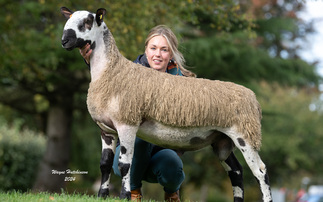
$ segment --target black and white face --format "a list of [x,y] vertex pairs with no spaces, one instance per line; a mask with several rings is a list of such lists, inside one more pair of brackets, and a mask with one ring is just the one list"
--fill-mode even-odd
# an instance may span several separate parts
[[80,48],[87,44],[87,43],[91,44],[92,48],[96,47],[95,46],[95,40],[94,40],[98,33],[102,29],[97,29],[95,28],[100,27],[103,22],[103,17],[105,14],[105,9],[98,9],[96,14],[91,13],[87,11],[79,11],[73,12],[63,6],[61,9],[61,13],[68,19],[64,27],[62,39],[62,47],[68,50],[71,50],[75,48]]

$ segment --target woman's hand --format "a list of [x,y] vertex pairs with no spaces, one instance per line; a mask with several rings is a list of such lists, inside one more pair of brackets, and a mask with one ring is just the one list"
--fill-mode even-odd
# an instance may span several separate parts
[[84,47],[80,48],[80,53],[81,55],[85,60],[88,65],[90,62],[90,56],[92,52],[92,49],[90,48],[90,44],[87,43]]

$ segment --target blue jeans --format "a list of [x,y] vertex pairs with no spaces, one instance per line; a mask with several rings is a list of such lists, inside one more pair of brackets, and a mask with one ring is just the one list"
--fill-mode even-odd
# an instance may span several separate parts
[[[134,155],[131,168],[130,176],[130,180],[131,190],[137,189],[142,187],[142,181],[146,181],[150,183],[159,183],[164,187],[164,191],[168,193],[172,193],[178,191],[181,185],[184,180],[185,176],[183,169],[183,165],[182,161],[175,151],[168,149],[163,149],[152,155],[152,150],[154,145],[138,138],[136,138],[135,145]],[[121,176],[120,172],[118,168],[119,155],[120,151],[120,144],[116,149],[113,165],[113,170],[116,175]]]

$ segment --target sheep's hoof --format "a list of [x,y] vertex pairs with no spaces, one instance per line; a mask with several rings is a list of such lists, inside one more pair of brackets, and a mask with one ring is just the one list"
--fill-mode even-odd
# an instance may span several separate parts
[[109,189],[102,189],[100,188],[98,195],[98,197],[106,199],[104,198],[107,198],[109,195]]
[[120,199],[126,199],[130,200],[131,198],[131,192],[121,192],[120,197]]

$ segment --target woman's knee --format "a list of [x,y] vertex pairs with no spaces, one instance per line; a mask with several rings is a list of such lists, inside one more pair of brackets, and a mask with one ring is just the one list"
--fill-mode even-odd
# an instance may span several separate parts
[[177,154],[177,153],[172,150],[168,149],[165,149],[158,152],[154,155],[152,159],[154,162],[156,166],[155,167],[155,173],[157,176],[159,183],[163,185],[165,187],[169,187],[173,189],[175,189],[181,185],[185,178],[185,175],[183,169],[183,164],[181,159],[180,158]]
[[164,149],[156,153],[153,157],[156,161],[160,162],[160,166],[165,167],[163,168],[174,169],[181,169],[183,168],[183,164],[181,159],[177,154],[176,152],[170,149]]

